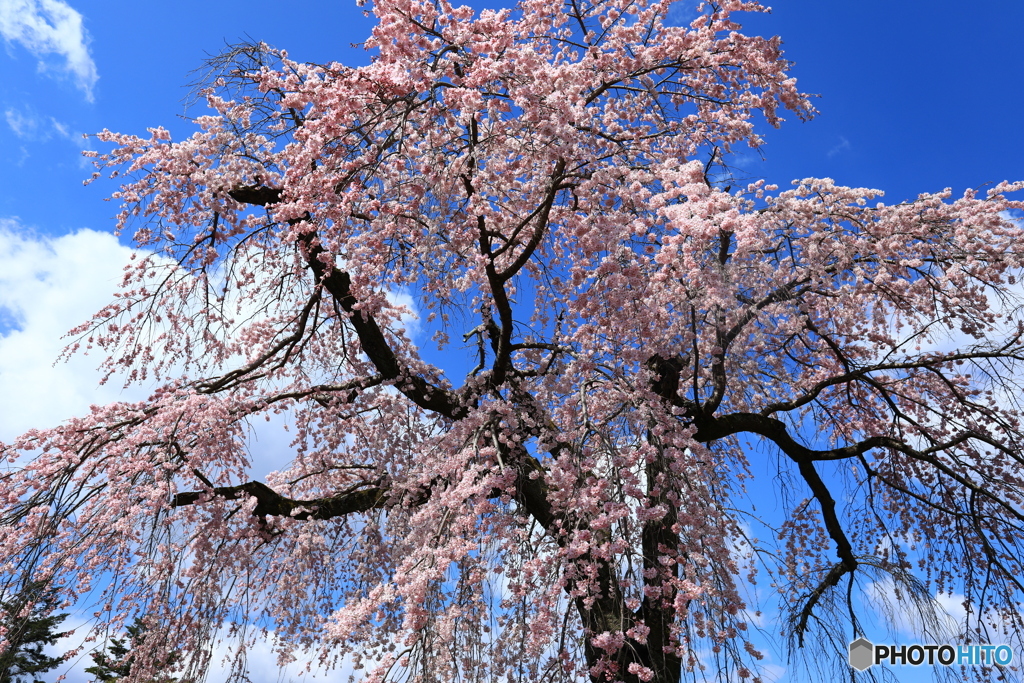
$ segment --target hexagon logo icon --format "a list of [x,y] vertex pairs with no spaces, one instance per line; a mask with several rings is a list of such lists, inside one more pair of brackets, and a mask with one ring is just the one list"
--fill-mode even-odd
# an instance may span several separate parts
[[874,647],[872,643],[866,639],[862,637],[850,643],[848,660],[850,665],[855,669],[859,671],[864,671],[873,665],[874,653]]

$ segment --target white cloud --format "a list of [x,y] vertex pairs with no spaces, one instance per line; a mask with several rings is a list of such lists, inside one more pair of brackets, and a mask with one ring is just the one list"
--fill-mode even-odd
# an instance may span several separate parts
[[[119,244],[112,234],[87,229],[55,238],[37,235],[15,218],[0,218],[0,442],[9,441],[30,429],[51,427],[70,417],[87,413],[89,405],[125,400],[141,400],[150,392],[144,387],[122,388],[117,380],[100,386],[99,356],[74,355],[68,362],[55,363],[68,340],[63,337],[67,330],[84,321],[112,299],[133,250]],[[247,655],[247,666],[253,683],[281,683],[285,681],[319,681],[339,676],[338,670],[329,674],[308,657],[299,656],[297,661],[281,669],[271,642],[257,641]],[[269,470],[284,466],[290,458],[292,434],[282,429],[286,416],[274,416],[269,424],[255,421],[251,435],[255,474],[259,477]],[[43,676],[49,682],[64,674],[68,683],[85,683],[93,678],[83,670],[93,664],[89,654],[99,643],[84,642],[94,623],[76,612],[61,627],[75,632],[50,649],[56,654],[85,646],[80,655]],[[224,659],[230,650],[222,643],[215,652],[211,680],[222,680],[228,672]],[[312,673],[303,673],[309,663]]]
[[29,429],[54,426],[64,419],[86,413],[90,405],[144,397],[145,391],[134,388],[126,393],[116,381],[100,387],[100,374],[95,370],[99,357],[77,355],[65,363],[55,363],[67,341],[63,335],[111,300],[132,250],[120,245],[112,234],[86,230],[56,238],[35,237],[14,219],[0,219],[0,398],[0,441],[7,441]]
[[[331,670],[319,663],[316,658],[297,651],[296,660],[282,667],[278,662],[278,642],[272,631],[266,638],[258,637],[250,644],[245,657],[245,670],[251,683],[288,683],[305,681],[317,683],[327,680],[346,680],[353,671],[351,663],[344,659],[335,670]],[[58,641],[55,646],[47,649],[52,657],[74,650],[79,651],[78,655],[43,675],[42,679],[53,682],[62,676],[65,683],[90,683],[95,677],[84,670],[94,665],[92,653],[104,650],[105,644],[102,633],[93,634],[94,622],[74,614],[58,627],[63,631],[71,633]],[[226,680],[231,672],[231,661],[236,652],[238,638],[225,638],[217,641],[213,648],[207,680],[214,681]],[[96,640],[85,642],[90,634],[97,636]]]
[[34,138],[37,134],[39,127],[39,122],[35,116],[29,111],[24,111],[14,108],[9,108],[5,110],[5,118],[8,125],[18,138]]
[[[101,385],[102,374],[96,370],[102,355],[73,354],[67,361],[57,362],[69,340],[63,336],[111,301],[133,250],[120,244],[112,234],[86,229],[56,238],[35,235],[16,219],[0,218],[0,442],[9,442],[29,429],[52,427],[69,418],[87,414],[91,405],[146,399],[152,387],[133,385],[127,388],[116,377]],[[292,456],[290,443],[294,435],[284,428],[291,415],[274,415],[269,423],[259,419],[251,421],[250,448],[254,476],[262,478],[267,472],[286,466]]]
[[827,157],[832,158],[842,153],[847,152],[852,150],[852,146],[849,140],[842,136],[840,136],[840,142],[827,152]]
[[[23,107],[9,107],[3,111],[4,117],[8,126],[18,138],[27,142],[41,143],[46,142],[55,137],[69,142],[76,147],[78,156],[78,166],[84,169],[92,167],[91,160],[80,153],[88,147],[87,139],[80,133],[73,130],[66,124],[50,116],[48,122],[45,118],[38,116],[31,106]],[[18,166],[22,166],[31,155],[26,145],[20,145],[21,156],[12,162]]]
[[87,47],[88,35],[83,26],[82,15],[62,0],[0,0],[0,33],[6,41],[20,43],[39,59],[39,67],[42,72],[49,68],[43,57],[54,54],[64,59],[62,69],[69,72],[76,84],[85,94],[88,101],[93,101],[93,88],[98,78],[97,70]]
[[[67,330],[87,320],[112,299],[133,251],[108,233],[86,229],[58,237],[41,236],[15,218],[0,218],[0,442],[9,441],[30,429],[51,427],[70,417],[87,413],[90,405],[145,398],[150,389],[134,386],[124,390],[116,378],[103,386],[96,368],[101,356],[76,354],[67,362],[55,363],[68,340],[63,337]],[[282,683],[289,681],[345,680],[352,671],[351,663],[343,660],[333,672],[319,666],[314,655],[296,652],[297,661],[279,668],[272,638],[255,642],[245,658],[252,683]],[[273,415],[270,422],[253,420],[250,442],[254,476],[261,479],[267,471],[284,467],[291,458],[293,433],[283,430],[291,415]],[[63,674],[67,683],[87,683],[92,677],[83,671],[93,663],[88,654],[101,643],[85,641],[93,624],[81,611],[86,606],[78,605],[62,628],[76,631],[51,648],[54,654],[84,647],[77,657],[46,674],[43,680],[54,681]],[[227,674],[228,645],[220,643],[214,651],[210,680],[222,680]],[[415,330],[414,302],[406,293],[388,293],[395,302],[408,306],[413,311],[402,320]]]
[[408,310],[402,314],[400,318],[400,326],[410,338],[414,338],[421,333],[420,321],[420,317],[415,300],[405,289],[397,291],[387,290],[386,295],[387,299],[392,305],[405,307]]
[[699,0],[676,0],[670,7],[668,15],[668,24],[674,26],[687,26],[701,15],[697,8],[700,4]]
[[[9,107],[4,110],[4,117],[8,126],[18,138],[29,141],[40,142],[48,141],[55,136],[60,139],[66,140],[80,150],[85,150],[87,146],[87,139],[81,132],[73,130],[69,125],[51,116],[47,118],[38,115],[31,106],[26,105],[22,107]],[[83,166],[87,167],[91,166],[87,158],[82,157]]]

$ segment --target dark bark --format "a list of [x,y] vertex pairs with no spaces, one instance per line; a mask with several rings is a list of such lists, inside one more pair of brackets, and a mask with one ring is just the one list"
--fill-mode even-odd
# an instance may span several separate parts
[[179,507],[195,504],[211,497],[217,497],[232,500],[250,496],[258,500],[252,515],[264,521],[268,517],[289,517],[300,520],[313,519],[327,519],[385,507],[389,502],[391,491],[390,487],[379,485],[370,485],[353,489],[328,497],[306,500],[295,500],[281,495],[261,482],[251,481],[241,485],[215,488],[210,491],[188,492],[179,493],[174,496],[172,506]]

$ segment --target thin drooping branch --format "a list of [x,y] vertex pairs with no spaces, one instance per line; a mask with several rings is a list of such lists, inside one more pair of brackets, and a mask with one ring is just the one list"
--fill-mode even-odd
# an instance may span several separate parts
[[944,354],[939,358],[924,358],[899,362],[874,363],[833,376],[816,383],[804,391],[802,395],[789,401],[773,402],[762,409],[759,414],[766,416],[779,412],[792,411],[813,401],[827,388],[852,382],[869,376],[874,373],[882,373],[892,371],[921,370],[935,371],[937,364],[949,364],[998,359],[1008,359],[1024,361],[1024,350],[1015,346],[996,350],[976,349]]

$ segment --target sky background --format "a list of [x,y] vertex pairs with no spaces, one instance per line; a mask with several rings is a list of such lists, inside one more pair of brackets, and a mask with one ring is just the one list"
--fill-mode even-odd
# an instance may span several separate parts
[[[309,0],[286,9],[284,3],[259,0],[148,2],[116,0],[0,0],[0,349],[0,442],[33,427],[51,426],[98,403],[144,397],[144,390],[98,385],[94,358],[80,358],[54,366],[63,344],[61,335],[108,301],[130,250],[111,235],[116,205],[103,200],[116,188],[108,181],[82,186],[92,169],[80,155],[94,144],[81,135],[107,129],[140,135],[147,127],[164,126],[178,139],[191,133],[191,125],[182,118],[193,70],[228,43],[253,38],[288,50],[292,58],[318,62],[337,60],[354,66],[369,61],[369,54],[353,45],[367,37],[371,24],[352,0]],[[888,202],[915,198],[916,194],[952,187],[955,193],[990,183],[1024,178],[1024,1],[994,0],[981,4],[936,0],[929,2],[780,0],[769,15],[742,15],[746,33],[780,35],[802,91],[815,93],[819,116],[809,122],[787,121],[780,130],[761,129],[767,144],[758,152],[744,151],[732,162],[744,173],[786,187],[795,178],[830,177],[840,184],[885,190]],[[264,681],[278,680],[267,659]]]

